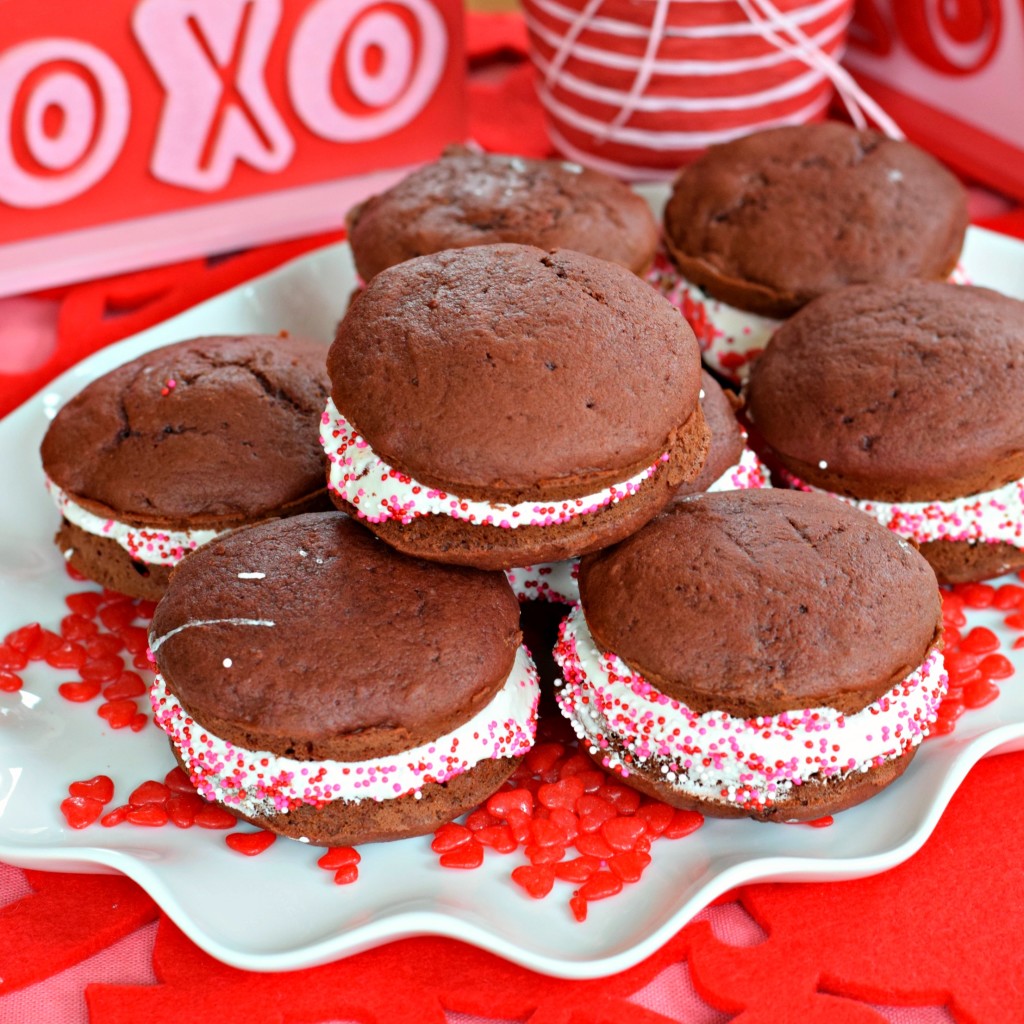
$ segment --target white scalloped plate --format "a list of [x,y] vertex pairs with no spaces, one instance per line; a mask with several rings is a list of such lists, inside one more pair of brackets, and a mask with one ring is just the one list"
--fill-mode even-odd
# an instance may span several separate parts
[[[488,852],[483,868],[465,873],[439,868],[425,838],[363,848],[358,882],[341,888],[315,866],[317,850],[280,840],[258,858],[246,859],[226,848],[221,832],[128,826],[72,831],[57,810],[69,782],[104,772],[114,778],[120,798],[144,778],[160,778],[174,763],[158,729],[112,732],[89,705],[73,705],[56,695],[56,685],[71,675],[35,665],[25,672],[26,687],[17,694],[0,693],[0,859],[19,866],[56,870],[120,872],[136,880],[195,942],[213,956],[243,969],[270,971],[316,965],[399,937],[430,933],[458,938],[539,971],[563,977],[588,978],[621,971],[651,954],[707,903],[736,884],[768,880],[846,879],[881,871],[904,861],[924,843],[962,779],[977,760],[996,750],[1024,748],[1024,652],[1012,652],[1019,675],[1003,683],[1000,699],[963,717],[952,736],[926,742],[904,777],[871,802],[838,815],[831,828],[768,826],[746,821],[710,821],[690,838],[653,844],[653,863],[642,880],[612,900],[591,905],[587,922],[578,925],[566,908],[571,887],[561,882],[545,900],[531,901],[508,877],[521,855],[501,856]],[[85,360],[0,423],[0,458],[5,484],[0,493],[0,636],[29,620],[55,625],[66,612],[62,598],[73,589],[51,540],[58,518],[43,489],[37,448],[53,410],[90,380],[150,348],[194,335],[281,330],[328,339],[355,281],[346,245],[320,250]],[[1024,244],[972,228],[963,260],[972,279],[1024,298]],[[998,613],[970,613],[970,620],[1009,637]]]

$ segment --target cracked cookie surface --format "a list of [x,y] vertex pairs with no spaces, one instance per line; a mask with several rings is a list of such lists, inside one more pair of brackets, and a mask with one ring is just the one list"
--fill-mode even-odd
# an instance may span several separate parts
[[544,161],[475,152],[460,146],[449,147],[438,161],[417,170],[385,193],[372,197],[349,213],[349,236],[356,265],[365,281],[396,263],[445,249],[504,242],[530,244],[545,248],[571,248],[621,265],[642,274],[652,262],[658,239],[658,229],[647,203],[624,184],[600,172],[556,160]]
[[45,473],[62,490],[89,511],[131,524],[224,528],[271,515],[290,506],[303,506],[324,487],[324,457],[317,440],[319,419],[328,394],[324,346],[311,341],[270,335],[201,337],[151,351],[92,382],[61,409],[44,437],[41,452]]
[[765,130],[713,148],[681,172],[665,211],[666,245],[684,275],[715,298],[741,309],[771,317],[786,317],[814,297],[846,285],[904,278],[944,279],[955,269],[968,222],[966,192],[954,176],[930,155],[910,144],[834,122]]
[[694,495],[615,547],[583,558],[579,578],[582,604],[597,647],[615,653],[664,693],[698,712],[717,710],[742,718],[821,706],[856,712],[878,698],[920,664],[940,633],[940,600],[934,572],[914,548],[861,513],[823,495],[776,490],[749,490]]

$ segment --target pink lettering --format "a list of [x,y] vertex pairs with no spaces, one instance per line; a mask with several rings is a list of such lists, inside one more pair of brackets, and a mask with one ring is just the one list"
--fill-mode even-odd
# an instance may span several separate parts
[[210,192],[227,184],[238,160],[264,172],[277,172],[288,165],[294,152],[294,141],[268,94],[263,71],[280,17],[281,0],[142,0],[134,12],[133,30],[166,94],[151,163],[152,175],[168,183]]
[[[38,208],[62,203],[86,191],[107,173],[122,149],[130,121],[130,95],[122,72],[108,56],[91,45],[73,39],[54,38],[31,41],[12,47],[0,55],[0,200],[18,208]],[[65,66],[36,78],[24,107],[23,124],[14,124],[16,99],[31,74],[59,61]],[[39,166],[38,171],[22,166],[15,154],[12,137],[20,131],[29,155]],[[51,109],[59,111],[56,130],[46,130],[45,115]],[[66,63],[77,65],[74,71],[66,69]]]
[[[445,67],[448,45],[445,24],[433,3],[423,0],[323,0],[319,0],[306,12],[295,33],[288,60],[288,89],[295,111],[309,130],[333,142],[354,142],[378,138],[405,126],[424,108],[437,86]],[[353,102],[347,105],[340,104],[332,88],[332,74],[336,58],[344,44],[343,62]],[[407,12],[404,19],[394,8]]]

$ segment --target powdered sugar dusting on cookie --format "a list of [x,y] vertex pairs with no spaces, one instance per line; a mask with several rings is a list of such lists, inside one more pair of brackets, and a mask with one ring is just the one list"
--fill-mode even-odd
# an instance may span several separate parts
[[423,485],[385,463],[329,400],[322,418],[320,439],[330,463],[328,487],[354,507],[359,517],[373,523],[395,520],[407,524],[420,517],[433,514],[444,515],[471,523],[512,529],[522,526],[548,526],[566,523],[632,496],[669,458],[667,451],[652,465],[627,480],[590,495],[550,503],[526,502],[510,505],[470,500]]
[[927,654],[923,664],[881,698],[853,715],[830,708],[797,709],[770,716],[742,719],[715,710],[700,715],[657,689],[614,654],[603,654],[596,648],[580,608],[576,607],[562,624],[554,656],[563,670],[564,684],[556,698],[580,739],[605,766],[626,776],[636,767],[659,772],[667,785],[689,795],[753,810],[761,810],[811,778],[843,777],[871,769],[903,754],[920,743],[937,715],[948,685],[941,654],[935,648]]
[[170,736],[198,792],[208,800],[219,802],[251,816],[285,813],[305,804],[320,808],[332,801],[388,800],[418,794],[427,783],[444,783],[485,760],[523,756],[535,740],[539,685],[537,671],[525,647],[519,647],[509,678],[488,705],[460,727],[430,743],[398,754],[361,762],[307,761],[241,748],[212,734],[188,715],[158,673],[150,693],[156,723]]

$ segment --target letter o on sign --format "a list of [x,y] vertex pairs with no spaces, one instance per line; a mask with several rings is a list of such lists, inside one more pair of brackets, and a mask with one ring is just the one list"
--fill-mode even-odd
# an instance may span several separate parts
[[[121,70],[105,53],[90,45],[74,39],[53,38],[27,42],[9,49],[0,56],[0,201],[19,208],[39,208],[62,203],[87,190],[104,176],[117,159],[127,134],[130,117],[129,91]],[[61,66],[37,78],[23,110],[23,124],[13,124],[17,97],[30,75],[55,62],[77,64],[81,76]],[[15,155],[11,137],[21,131],[27,150],[45,172],[36,173],[20,165]],[[55,108],[62,114],[56,135],[47,134],[43,123],[47,109]],[[91,76],[98,101],[84,79]]]
[[[412,120],[426,105],[441,78],[447,55],[447,31],[443,20],[430,0],[390,0],[386,6],[375,0],[320,0],[306,13],[293,38],[288,61],[288,90],[296,112],[310,130],[333,142],[356,142],[377,138],[399,129]],[[345,44],[342,62],[352,94],[369,112],[348,112],[338,105],[332,91],[332,72],[341,44]],[[419,35],[418,48],[406,21],[389,8],[405,9],[415,21]],[[371,51],[377,54],[376,68],[370,72],[366,57]]]

